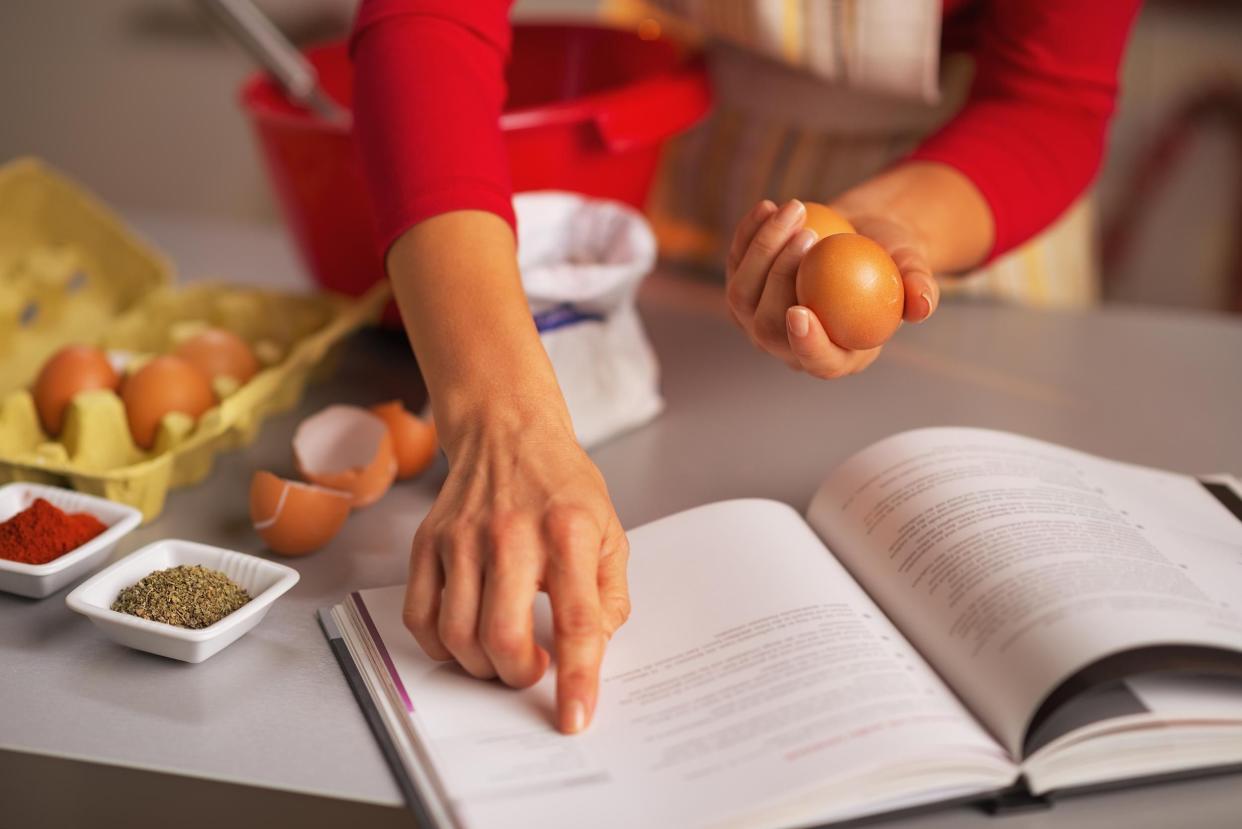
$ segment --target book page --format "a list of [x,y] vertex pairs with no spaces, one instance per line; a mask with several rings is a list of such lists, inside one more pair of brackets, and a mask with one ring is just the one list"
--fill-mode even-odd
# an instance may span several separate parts
[[[1067,704],[1053,718],[1078,719],[1078,723],[1049,723],[1064,733],[1028,758],[1023,767],[1029,786],[1034,793],[1055,789],[1077,788],[1131,778],[1171,774],[1210,767],[1236,766],[1242,762],[1242,676],[1166,673],[1131,677],[1094,690]],[[1101,707],[1108,711],[1082,710]]]
[[[869,789],[891,799],[932,798],[937,792],[990,791],[1013,780],[1014,766],[789,506],[765,501],[737,501],[692,510],[631,532],[630,578],[634,613],[607,648],[596,720],[585,734],[565,738],[553,730],[554,677],[550,674],[529,690],[517,691],[471,679],[453,665],[428,660],[400,624],[401,587],[360,593],[409,710],[410,721],[462,826],[567,826],[713,825],[800,797],[835,783],[862,781],[888,768],[903,784]],[[881,810],[884,803],[860,803],[861,785],[835,798],[827,809]],[[936,790],[913,771],[928,768],[941,770]],[[539,626],[547,626],[546,608],[540,608]]]
[[1242,651],[1242,525],[1190,477],[1118,463],[1027,438],[979,429],[937,428],[904,433],[875,444],[838,467],[814,498],[807,518],[851,572],[1016,759],[1020,756],[1025,731],[1040,702],[1065,678],[1105,656],[1141,646],[1190,645]]

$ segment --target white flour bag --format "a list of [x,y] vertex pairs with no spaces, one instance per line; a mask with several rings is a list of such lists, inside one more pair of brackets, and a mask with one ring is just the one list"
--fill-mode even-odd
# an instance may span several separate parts
[[624,204],[561,192],[538,192],[515,195],[514,204],[518,221],[518,258],[524,287],[541,337],[556,374],[581,444],[588,448],[653,419],[664,408],[658,387],[658,364],[635,307],[635,294],[642,279],[654,268],[657,244],[644,216]]

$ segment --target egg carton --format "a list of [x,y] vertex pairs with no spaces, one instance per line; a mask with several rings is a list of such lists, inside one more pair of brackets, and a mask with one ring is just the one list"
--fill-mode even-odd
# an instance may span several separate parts
[[[357,299],[325,294],[295,295],[212,282],[173,289],[170,262],[135,237],[109,210],[76,185],[35,160],[22,159],[0,167],[0,483],[24,481],[62,485],[137,507],[147,521],[160,514],[169,488],[194,484],[209,475],[216,454],[250,443],[268,415],[296,406],[309,380],[328,369],[331,351],[352,331],[376,319],[390,296],[384,283]],[[68,343],[94,344],[134,366],[150,355],[169,352],[180,340],[208,326],[227,328],[249,342],[262,369],[243,385],[218,381],[214,387],[220,402],[196,420],[177,412],[164,417],[150,451],[134,444],[120,398],[109,389],[82,393],[66,409],[63,431],[56,439],[43,432],[29,388],[46,358]]]

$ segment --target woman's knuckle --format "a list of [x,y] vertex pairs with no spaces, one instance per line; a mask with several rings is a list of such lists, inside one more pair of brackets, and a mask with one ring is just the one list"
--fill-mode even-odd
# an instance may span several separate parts
[[774,219],[768,219],[757,231],[751,243],[751,248],[769,258],[777,256],[795,230],[779,225]]
[[488,536],[493,548],[498,551],[508,549],[520,542],[522,531],[522,517],[518,512],[510,511],[503,511],[495,514],[488,520]]
[[453,573],[462,572],[468,573],[482,570],[485,564],[480,558],[478,552],[471,546],[458,546],[453,548],[448,552],[444,566],[446,576],[451,578]]
[[726,284],[725,293],[726,301],[730,308],[740,312],[751,310],[747,307],[747,298],[738,280],[734,279],[730,279]]
[[564,543],[571,544],[581,541],[590,535],[594,527],[594,522],[588,511],[576,505],[558,505],[549,509],[545,519],[546,528],[553,539]]
[[559,674],[559,682],[564,686],[572,688],[578,688],[587,687],[593,684],[597,680],[589,671],[578,668],[570,668]]
[[590,606],[583,604],[572,604],[562,607],[559,614],[554,614],[554,629],[559,635],[572,638],[585,637],[599,632],[600,628],[599,615]]
[[481,569],[484,564],[477,544],[458,541],[447,543],[444,547],[442,553],[443,566],[447,575],[460,570],[471,571]]
[[413,634],[420,635],[428,633],[434,630],[434,620],[431,615],[430,608],[415,604],[410,604],[403,609],[402,618],[404,626]]
[[458,620],[446,619],[442,617],[438,627],[439,638],[447,648],[455,653],[459,653],[474,646],[475,642],[475,630],[473,625]]
[[629,554],[631,549],[628,537],[624,532],[618,532],[613,546],[611,555],[618,556],[628,561]]
[[417,557],[435,553],[435,536],[431,529],[424,523],[415,533],[414,537],[411,544],[411,551],[412,555]]
[[501,657],[511,657],[519,655],[522,651],[524,646],[524,637],[521,631],[513,625],[502,622],[493,622],[484,629],[481,639],[481,643],[487,652]]
[[764,227],[755,237],[750,246],[750,250],[765,259],[770,259],[776,256],[781,249],[783,240],[776,230]]
[[784,349],[788,343],[788,338],[783,322],[779,323],[773,319],[771,315],[763,315],[756,318],[754,326],[754,336],[757,344],[766,350],[772,351]]
[[804,255],[793,245],[786,245],[776,259],[773,265],[772,271],[778,275],[792,277],[796,272]]
[[473,540],[476,532],[476,524],[472,521],[460,516],[449,521],[440,529],[440,536],[442,540],[456,546],[460,546]]

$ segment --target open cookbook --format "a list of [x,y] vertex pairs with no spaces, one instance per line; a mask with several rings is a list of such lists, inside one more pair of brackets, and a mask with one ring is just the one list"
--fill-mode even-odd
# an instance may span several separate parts
[[[596,718],[587,733],[568,738],[553,731],[553,673],[523,692],[472,679],[453,664],[431,661],[401,625],[402,586],[354,593],[320,618],[412,806],[426,821],[447,827],[805,826],[948,803],[1045,801],[1059,794],[1242,766],[1242,499],[1232,478],[1201,479],[1124,464],[1011,434],[968,428],[930,428],[898,434],[861,451],[830,473],[803,516],[782,503],[755,499],[713,503],[630,531],[632,617],[608,645]],[[537,628],[550,640],[547,606],[538,605]]]

